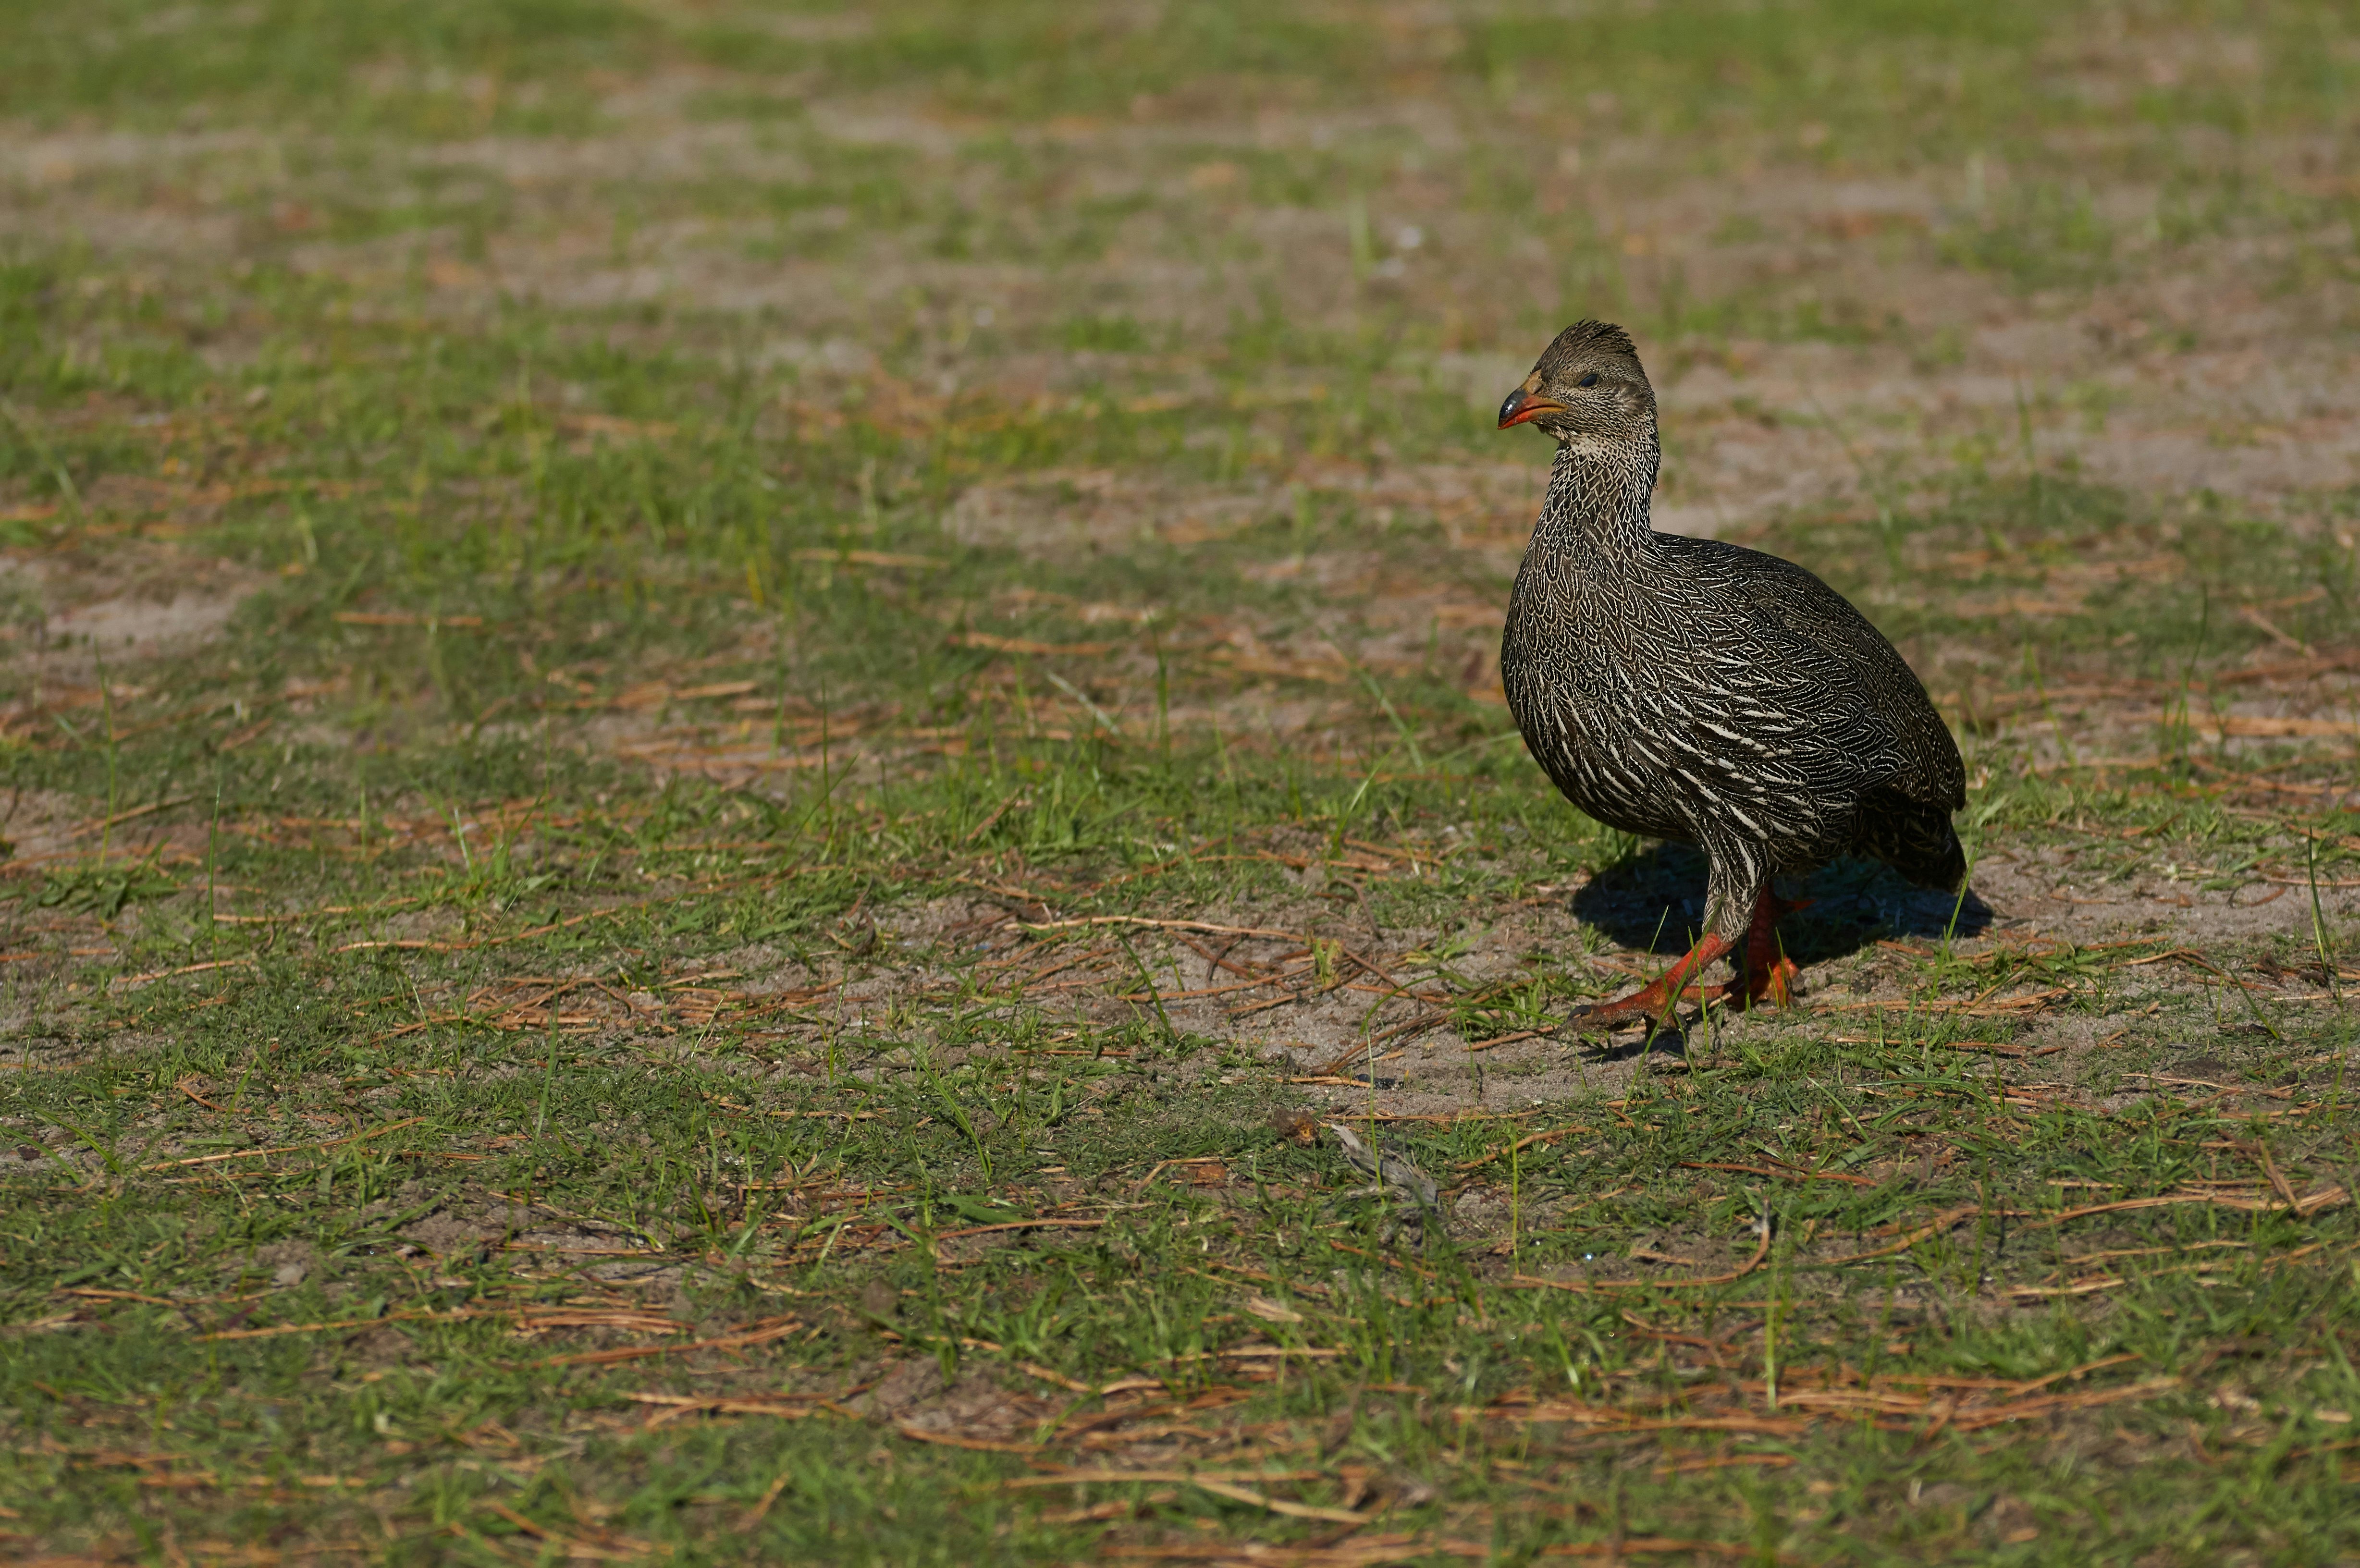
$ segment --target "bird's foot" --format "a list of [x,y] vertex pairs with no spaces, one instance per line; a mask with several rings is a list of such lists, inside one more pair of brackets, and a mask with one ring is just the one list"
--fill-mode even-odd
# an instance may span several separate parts
[[1727,1007],[1743,1010],[1766,1004],[1783,1008],[1792,1006],[1800,991],[1798,965],[1782,955],[1750,964],[1743,976],[1711,989],[1711,999]]
[[1636,1024],[1654,1028],[1667,1025],[1677,1004],[1700,988],[1688,985],[1691,978],[1730,950],[1728,941],[1710,934],[1653,982],[1625,996],[1576,1008],[1567,1021],[1574,1032],[1600,1032]]
[[1567,1024],[1578,1034],[1604,1034],[1643,1024],[1653,1029],[1668,1029],[1673,1024],[1673,1012],[1685,1001],[1717,1001],[1726,985],[1685,985],[1678,971],[1670,971],[1662,979],[1609,1001],[1592,1001],[1567,1014]]
[[1814,899],[1788,900],[1779,898],[1765,887],[1760,895],[1743,945],[1743,972],[1722,989],[1723,1004],[1745,1009],[1766,1001],[1781,1008],[1790,1006],[1798,991],[1799,970],[1797,964],[1784,954],[1775,933],[1780,918],[1811,907]]
[[1676,995],[1651,995],[1660,989],[1652,985],[1624,996],[1576,1007],[1568,1014],[1567,1026],[1575,1033],[1604,1033],[1636,1025],[1660,1027],[1667,1023],[1677,1000],[1688,999],[1694,988],[1685,988]]
[[1782,956],[1765,965],[1749,970],[1743,977],[1722,983],[1693,985],[1684,988],[1680,999],[1684,1003],[1718,1007],[1736,1010],[1746,1010],[1765,1004],[1783,1008],[1793,1005],[1800,991],[1798,966]]

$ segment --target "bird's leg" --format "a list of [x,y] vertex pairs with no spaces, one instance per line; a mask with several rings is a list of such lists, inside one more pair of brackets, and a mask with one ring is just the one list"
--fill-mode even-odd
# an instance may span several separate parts
[[1808,908],[1815,900],[1786,900],[1776,896],[1765,884],[1756,896],[1751,919],[1741,947],[1739,970],[1726,985],[1689,986],[1684,999],[1746,1008],[1766,1000],[1780,1007],[1791,1006],[1798,967],[1784,955],[1776,936],[1776,924],[1785,916]]
[[1577,1026],[1611,1028],[1631,1022],[1660,1022],[1666,1018],[1677,1002],[1686,996],[1690,979],[1732,949],[1730,940],[1710,931],[1700,941],[1654,982],[1622,997],[1586,1006],[1572,1015]]
[[[1778,898],[1770,891],[1768,869],[1741,845],[1710,845],[1706,932],[1691,949],[1652,983],[1626,996],[1580,1008],[1572,1019],[1577,1028],[1612,1028],[1633,1022],[1666,1023],[1680,1000],[1750,1001],[1762,993],[1775,995],[1783,1005],[1789,994],[1796,968],[1778,953],[1774,929],[1780,915],[1801,907]],[[1739,956],[1746,970],[1726,985],[1702,985],[1692,984],[1706,968],[1724,955]]]
[[1799,968],[1785,956],[1776,937],[1776,924],[1786,915],[1808,908],[1813,900],[1788,900],[1779,898],[1765,885],[1759,893],[1744,943],[1743,974],[1733,980],[1727,994],[1729,1001],[1747,1006],[1767,999],[1782,1008],[1790,1005]]

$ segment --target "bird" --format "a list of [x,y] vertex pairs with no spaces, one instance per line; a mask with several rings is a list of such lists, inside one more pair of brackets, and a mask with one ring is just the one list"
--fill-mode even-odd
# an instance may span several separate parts
[[[1968,867],[1950,814],[1965,806],[1964,771],[1958,746],[1907,659],[1853,605],[1803,566],[1734,543],[1656,532],[1650,502],[1661,462],[1656,398],[1629,333],[1612,323],[1585,319],[1561,331],[1499,409],[1498,429],[1531,425],[1557,441],[1545,497],[1509,600],[1501,650],[1502,685],[1528,750],[1568,800],[1597,821],[1633,834],[1699,845],[1709,865],[1701,932],[1678,962],[1637,991],[1579,1009],[1570,1021],[1578,1029],[1665,1023],[1683,998],[1740,1006],[1790,1002],[1799,975],[1775,937],[1779,918],[1807,906],[1775,894],[1773,877],[1801,877],[1848,853],[1883,860],[1916,885],[1959,893]],[[1735,974],[1719,988],[1690,985],[1724,956]]]

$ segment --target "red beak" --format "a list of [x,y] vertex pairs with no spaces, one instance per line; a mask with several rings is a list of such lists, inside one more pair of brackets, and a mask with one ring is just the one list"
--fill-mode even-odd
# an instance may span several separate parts
[[1528,392],[1525,388],[1520,387],[1509,395],[1499,409],[1498,429],[1504,430],[1527,421],[1546,413],[1564,410],[1564,405],[1547,397]]

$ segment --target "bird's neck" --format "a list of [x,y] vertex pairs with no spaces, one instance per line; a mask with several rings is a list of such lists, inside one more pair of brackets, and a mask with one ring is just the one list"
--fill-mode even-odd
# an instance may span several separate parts
[[1650,550],[1654,537],[1650,517],[1651,495],[1661,459],[1657,434],[1650,428],[1643,443],[1606,444],[1579,440],[1559,443],[1533,540],[1533,548],[1608,557],[1628,557]]

